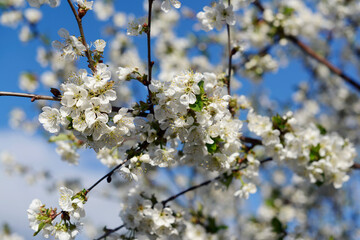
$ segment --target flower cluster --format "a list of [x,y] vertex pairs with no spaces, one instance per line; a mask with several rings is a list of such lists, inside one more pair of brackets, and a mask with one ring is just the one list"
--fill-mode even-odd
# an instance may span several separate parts
[[258,55],[251,56],[248,60],[244,65],[245,69],[245,75],[246,75],[255,80],[257,80],[267,72],[273,72],[277,71],[278,67],[278,65],[277,61],[272,58],[270,54],[266,54],[262,56]]
[[[56,208],[46,208],[44,204],[38,199],[34,199],[31,203],[27,211],[30,224],[30,227],[35,231],[34,235],[36,235],[41,232],[42,232],[43,237],[48,238],[51,234],[57,239],[65,240],[69,240],[74,239],[79,232],[79,228],[82,224],[78,221],[85,216],[84,205],[87,201],[86,194],[86,189],[76,194],[74,194],[72,190],[61,186],[60,191],[60,195],[59,204],[62,210],[62,211],[58,213]],[[61,213],[61,221],[57,223],[53,222],[56,217],[60,215]],[[73,223],[69,220],[72,219],[77,222]]]
[[84,9],[85,11],[92,10],[93,5],[93,1],[81,0],[77,0],[78,7],[81,9]]
[[146,18],[137,18],[130,22],[127,29],[127,35],[133,36],[137,36],[142,34],[144,32],[148,31],[147,20]]
[[275,13],[270,9],[266,9],[263,15],[265,20],[270,23],[275,27],[279,27],[283,29],[284,33],[288,35],[296,36],[300,34],[307,37],[311,38],[315,36],[319,31],[329,29],[331,28],[331,24],[322,14],[318,13],[314,13],[303,1],[295,0],[289,1],[282,1],[282,2],[279,8],[279,12]]
[[[171,5],[176,8],[180,8],[181,6],[181,2],[177,0],[162,0],[161,7],[162,10],[167,13],[169,10],[170,12],[171,6]],[[170,6],[170,2],[171,4]]]
[[[164,137],[171,141],[179,140],[183,146],[180,160],[190,163],[200,165],[208,169],[220,171],[226,169],[230,169],[235,162],[240,153],[241,144],[239,138],[241,134],[242,123],[240,120],[232,118],[232,114],[229,110],[229,102],[230,98],[222,81],[218,79],[216,75],[212,73],[200,73],[186,72],[175,76],[171,79],[167,81],[153,81],[150,87],[153,98],[152,100],[155,105],[154,110],[154,118],[159,122],[159,129],[164,133]],[[171,150],[161,150],[155,151],[157,158],[162,161],[172,155]],[[149,138],[154,130],[149,129],[147,134]]]
[[59,41],[53,41],[52,46],[57,49],[61,51],[63,56],[67,59],[72,60],[76,59],[78,56],[82,56],[84,51],[86,51],[86,48],[80,40],[74,36],[70,36],[69,32],[66,29],[62,28],[58,31],[59,36],[63,38],[64,42],[63,43]]
[[86,70],[79,70],[78,74],[74,74],[67,82],[61,85],[62,94],[61,103],[62,107],[60,109],[48,107],[43,107],[43,113],[40,113],[39,120],[43,125],[46,130],[52,133],[58,133],[61,125],[66,129],[72,129],[77,138],[81,140],[97,150],[105,145],[110,148],[119,144],[123,141],[123,137],[130,134],[130,132],[134,127],[133,118],[129,117],[126,108],[119,110],[118,114],[110,116],[112,109],[110,102],[116,100],[116,93],[113,89],[114,82],[110,81],[111,77],[111,72],[105,64],[99,63],[96,67],[96,72],[89,76]]
[[52,8],[57,7],[59,6],[61,1],[59,0],[27,0],[30,5],[30,6],[39,8],[42,5],[46,3],[50,5]]
[[224,3],[221,1],[219,2],[214,4],[212,7],[206,6],[203,8],[204,12],[200,12],[197,14],[197,18],[199,19],[201,26],[203,30],[208,31],[213,30],[215,27],[218,31],[222,28],[225,23],[229,25],[235,25],[236,21],[232,5],[225,7]]
[[139,235],[145,235],[150,239],[167,238],[176,237],[182,227],[182,218],[180,214],[176,214],[171,208],[165,206],[161,203],[157,201],[155,195],[148,196],[147,194],[143,192],[139,193],[136,189],[131,189],[126,203],[122,204],[122,209],[120,216],[127,229],[134,232]]
[[350,178],[347,174],[353,164],[356,154],[354,146],[346,139],[344,139],[335,133],[327,134],[325,129],[321,126],[317,126],[311,123],[305,127],[299,124],[290,111],[285,116],[274,116],[271,121],[268,117],[261,116],[256,114],[251,110],[248,115],[249,130],[262,137],[262,142],[266,149],[268,155],[273,157],[279,161],[285,163],[293,169],[298,175],[308,177],[312,183],[322,184],[325,183],[332,183],[335,188],[339,188]]

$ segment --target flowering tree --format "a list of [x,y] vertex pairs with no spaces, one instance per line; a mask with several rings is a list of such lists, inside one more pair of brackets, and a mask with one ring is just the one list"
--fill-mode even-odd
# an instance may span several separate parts
[[[249,0],[207,1],[199,12],[175,0],[144,0],[145,17],[136,18],[130,13],[126,14],[112,1],[68,0],[62,3],[58,0],[5,0],[0,2],[2,8],[0,20],[4,26],[21,26],[19,38],[22,42],[39,41],[37,61],[46,69],[38,82],[36,74],[29,72],[21,74],[19,85],[24,92],[0,92],[0,96],[27,97],[40,105],[38,118],[50,141],[57,145],[56,151],[65,162],[77,165],[79,157],[78,149],[88,148],[95,152],[100,162],[110,168],[109,172],[90,186],[68,185],[61,186],[58,205],[34,199],[30,204],[27,214],[33,234],[60,239],[73,239],[82,233],[86,208],[94,189],[104,180],[125,194],[118,198],[121,224],[113,229],[106,228],[92,236],[98,239],[346,239],[358,239],[359,209],[355,206],[356,196],[352,184],[360,166],[355,162],[357,145],[359,141],[360,83],[337,65],[354,75],[359,64],[360,51],[358,26],[360,22],[360,2],[353,0],[330,0],[314,1],[289,0],[267,1]],[[296,82],[297,88],[290,103],[270,100],[264,91],[258,91],[269,74],[287,66],[295,58],[304,65],[301,70],[309,73],[309,82]],[[37,26],[48,6],[68,9],[74,15],[79,32],[70,32],[64,28],[58,29],[59,40],[49,41]],[[98,19],[108,23],[106,30],[108,41],[101,39],[88,41],[83,25],[92,10]],[[32,128],[38,124],[27,121],[22,110],[16,109],[11,112],[13,127]],[[244,214],[243,203],[258,190],[261,192],[261,203],[256,212]],[[183,22],[191,22],[192,30],[183,38],[175,27]],[[52,95],[34,94],[40,83],[50,90]],[[146,36],[146,47],[133,44],[140,35]],[[257,86],[255,91],[237,90],[240,84]],[[12,157],[3,153],[3,161],[9,167],[13,165]],[[5,228],[2,236],[6,239],[19,239]],[[176,177],[185,172],[186,180]],[[125,4],[140,5],[136,1]],[[279,83],[270,86],[279,89]]]

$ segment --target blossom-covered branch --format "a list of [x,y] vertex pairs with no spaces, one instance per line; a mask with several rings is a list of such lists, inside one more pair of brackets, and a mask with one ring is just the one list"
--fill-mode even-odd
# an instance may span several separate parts
[[[323,57],[318,54],[312,49],[300,40],[299,39],[298,37],[286,34],[283,33],[283,36],[289,40],[297,46],[305,53],[309,56],[321,63],[325,65],[331,72],[337,75],[352,86],[357,90],[360,91],[360,84],[356,80],[352,78],[342,70],[335,66],[329,61]],[[263,14],[265,10],[266,10],[262,4],[259,0],[255,0],[253,3]]]
[[[221,179],[223,176],[224,175],[220,175],[212,179],[208,180],[196,185],[189,187],[189,188],[182,191],[177,194],[174,195],[161,202],[163,204],[164,208],[168,202],[172,201],[181,196],[187,193],[202,187],[207,185],[211,183]],[[259,162],[261,164],[274,160],[271,158],[267,158]],[[238,172],[246,168],[247,167],[246,165],[239,169],[235,169],[231,171],[233,172]]]
[[88,47],[88,45],[86,41],[84,32],[82,24],[82,17],[80,17],[75,8],[71,0],[67,0],[68,4],[69,4],[72,11],[75,17],[76,21],[77,22],[81,37],[81,41],[85,48],[86,49],[85,54],[88,60],[90,70],[91,68],[92,72],[93,72],[97,71],[95,69],[94,62],[91,56],[90,51]]

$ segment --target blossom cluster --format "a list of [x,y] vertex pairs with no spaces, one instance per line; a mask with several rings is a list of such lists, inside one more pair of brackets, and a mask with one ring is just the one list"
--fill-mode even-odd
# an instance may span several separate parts
[[[150,86],[152,94],[152,100],[155,105],[154,110],[154,117],[159,123],[159,128],[164,132],[164,136],[170,140],[174,140],[179,139],[182,145],[182,155],[179,160],[202,166],[210,170],[216,170],[221,171],[225,169],[229,169],[236,163],[236,159],[240,154],[239,152],[241,145],[239,138],[241,134],[242,121],[233,118],[232,114],[229,110],[229,101],[231,98],[228,94],[223,82],[213,73],[194,73],[189,71],[178,75],[166,81],[158,81],[154,80]],[[169,155],[160,150],[159,154],[165,156]]]
[[70,36],[69,32],[66,29],[62,28],[58,31],[59,36],[63,38],[64,42],[57,41],[57,40],[52,43],[52,46],[56,49],[62,51],[62,55],[66,58],[71,60],[75,59],[79,56],[83,55],[83,52],[86,51],[86,47],[84,46],[82,42],[78,41],[80,40],[74,36]]
[[47,107],[43,107],[43,113],[40,113],[39,120],[43,125],[46,130],[52,133],[58,133],[61,125],[66,129],[73,129],[75,136],[97,150],[105,145],[111,148],[115,146],[123,141],[123,136],[127,135],[134,127],[132,119],[127,117],[127,109],[122,109],[114,116],[108,116],[113,111],[110,102],[116,100],[116,93],[113,89],[114,82],[110,81],[111,77],[111,72],[105,64],[99,63],[96,67],[96,72],[89,76],[86,70],[81,69],[78,73],[73,75],[67,82],[60,85],[63,92],[61,100],[61,109]]
[[267,154],[280,162],[284,163],[293,169],[298,175],[306,177],[312,182],[320,185],[326,183],[332,183],[335,188],[340,188],[349,178],[348,173],[353,164],[356,153],[354,146],[348,140],[341,137],[335,133],[328,134],[322,126],[309,123],[306,127],[298,123],[291,112],[283,116],[274,116],[271,121],[268,117],[257,115],[251,110],[248,115],[248,126],[249,130],[262,137],[262,143],[266,148]]
[[285,34],[294,36],[301,35],[311,38],[315,37],[319,31],[329,30],[331,27],[331,23],[320,13],[314,13],[303,1],[295,0],[289,1],[282,1],[279,7],[279,12],[275,13],[270,9],[266,9],[263,15],[265,20],[271,23],[273,26],[282,28]]
[[128,195],[128,199],[126,203],[122,204],[122,209],[120,216],[125,225],[128,230],[133,231],[138,235],[144,235],[149,239],[169,238],[177,236],[183,227],[182,218],[181,214],[175,212],[169,207],[165,206],[160,202],[157,201],[154,195],[149,196],[144,192],[139,193],[136,189],[131,189]]
[[225,7],[224,3],[221,1],[219,2],[214,4],[212,7],[206,6],[203,8],[204,12],[200,12],[196,15],[200,22],[201,26],[203,30],[208,31],[213,30],[215,27],[217,30],[221,30],[221,29],[225,23],[229,25],[235,25],[236,21],[232,5]]
[[260,79],[258,78],[262,76],[267,72],[273,72],[277,70],[278,68],[278,63],[268,54],[266,54],[262,56],[256,55],[249,57],[248,61],[244,64],[245,70],[246,75],[255,80]]
[[[86,189],[80,192],[75,194],[72,190],[65,187],[60,187],[60,195],[59,204],[62,210],[58,213],[56,208],[46,208],[44,204],[38,199],[34,199],[31,203],[27,211],[28,217],[30,224],[31,229],[35,231],[35,235],[42,232],[43,237],[48,238],[52,234],[56,239],[67,240],[75,239],[75,236],[79,233],[79,229],[82,224],[79,220],[85,216],[84,205],[87,201],[86,194]],[[61,214],[61,221],[56,223],[53,222],[56,217]],[[70,222],[71,219],[77,221],[75,222]]]

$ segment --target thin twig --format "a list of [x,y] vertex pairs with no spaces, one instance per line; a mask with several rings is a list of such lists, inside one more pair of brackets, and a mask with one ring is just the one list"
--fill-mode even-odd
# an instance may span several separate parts
[[[293,43],[309,56],[326,66],[331,72],[337,75],[343,79],[346,82],[353,86],[356,90],[360,91],[360,83],[359,83],[354,79],[349,76],[340,69],[339,68],[335,66],[326,59],[318,54],[308,46],[297,38],[297,37],[289,35],[284,34],[284,37],[291,41]],[[259,0],[255,0],[253,3],[260,11],[262,13],[266,10]]]
[[112,176],[113,173],[127,162],[130,159],[126,159],[121,163],[119,164],[108,173],[101,178],[95,183],[90,187],[87,189],[86,194],[89,192],[101,182],[105,179],[106,179]]
[[308,46],[297,38],[293,36],[288,36],[287,34],[286,38],[299,47],[304,52],[309,56],[326,66],[331,72],[337,75],[343,79],[346,82],[353,86],[356,90],[360,91],[360,84],[356,81],[350,77],[340,69],[332,64],[326,59],[318,54]]
[[177,194],[172,196],[167,199],[162,201],[163,206],[166,206],[167,203],[186,193],[206,185],[210,184],[212,182],[217,180],[221,178],[221,176],[217,176],[217,177],[206,181],[200,184],[196,185],[193,186]]
[[[167,203],[177,198],[182,195],[183,195],[188,192],[195,190],[199,188],[207,185],[211,183],[220,179],[221,179],[222,175],[220,175],[214,178],[201,183],[197,185],[195,185],[185,190],[184,190],[177,194],[172,196],[167,199],[162,201],[163,206],[166,206]],[[267,158],[261,161],[260,160],[260,164],[262,164],[272,160],[272,158]],[[244,166],[239,169],[234,169],[233,172],[237,172],[246,168],[248,166]]]
[[104,234],[98,238],[94,240],[99,240],[104,239],[108,236],[124,227],[126,225],[124,224],[114,229],[106,229],[105,232],[106,230],[105,234]]
[[82,24],[82,20],[79,16],[74,6],[71,1],[72,0],[67,0],[67,1],[69,4],[77,22],[81,37],[81,40],[86,49],[85,54],[87,58],[89,63],[89,68],[93,71],[91,72],[95,72],[96,70],[94,65],[93,60],[91,57],[90,51],[86,42],[85,36]]
[[[152,99],[152,94],[150,90],[149,85],[151,84],[152,76],[152,68],[154,63],[151,59],[151,25],[152,9],[153,1],[155,0],[148,0],[148,29],[146,33],[147,35],[147,49],[148,67],[148,80],[146,85],[147,85],[149,101],[151,105]],[[150,109],[151,113],[155,112],[154,111],[153,105]]]
[[[228,40],[227,44],[228,50],[228,70],[227,85],[228,95],[231,95],[231,80],[232,62],[232,55],[233,57],[231,46],[231,39],[230,26],[231,25],[227,24],[227,34]],[[230,4],[230,0],[229,1],[229,6]]]
[[265,10],[265,8],[263,6],[259,1],[260,0],[256,0],[252,3],[263,13]]
[[[20,97],[31,98],[31,100],[32,102],[36,100],[48,100],[57,101],[61,101],[61,97],[57,97],[45,95],[41,95],[25,93],[12,92],[8,92],[0,91],[0,96],[11,96]],[[112,110],[113,112],[117,112],[124,107],[120,107],[112,106]],[[146,117],[148,115],[140,113],[140,114],[136,116],[142,116]],[[131,113],[135,110],[132,109],[128,109],[128,112]]]
[[241,135],[240,140],[244,142],[250,143],[255,146],[256,145],[262,145],[262,141],[259,139],[252,138],[250,137],[242,136]]
[[86,194],[88,193],[101,182],[105,179],[107,179],[111,181],[111,177],[114,172],[126,163],[134,156],[136,156],[146,149],[148,149],[147,148],[149,144],[146,140],[145,142],[144,142],[138,146],[138,147],[132,154],[128,154],[126,159],[121,163],[114,168],[108,173],[101,178],[95,183],[90,187],[87,189]]
[[0,96],[13,96],[20,97],[31,98],[31,101],[34,102],[36,100],[47,100],[60,101],[61,99],[62,98],[52,96],[42,95],[33,94],[23,93],[9,92],[5,92],[1,91],[0,94]]

